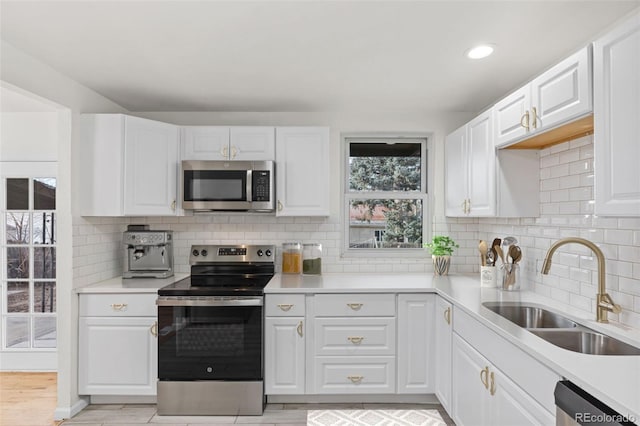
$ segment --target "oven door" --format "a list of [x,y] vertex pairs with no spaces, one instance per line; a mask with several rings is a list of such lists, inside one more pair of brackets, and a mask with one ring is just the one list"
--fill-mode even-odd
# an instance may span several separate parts
[[262,352],[263,334],[263,296],[248,297],[159,297],[157,302],[158,306],[158,379],[163,380],[219,380],[248,381],[263,380],[263,357]]
[[182,161],[181,174],[182,208],[193,210],[247,210],[251,208],[252,191],[251,162],[237,161],[232,162],[218,161]]

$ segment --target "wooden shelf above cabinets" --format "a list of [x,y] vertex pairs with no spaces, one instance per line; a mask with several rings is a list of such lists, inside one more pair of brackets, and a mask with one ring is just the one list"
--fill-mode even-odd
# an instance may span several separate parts
[[588,135],[593,133],[594,125],[593,113],[584,117],[531,137],[504,148],[505,149],[541,149],[568,141],[579,137]]

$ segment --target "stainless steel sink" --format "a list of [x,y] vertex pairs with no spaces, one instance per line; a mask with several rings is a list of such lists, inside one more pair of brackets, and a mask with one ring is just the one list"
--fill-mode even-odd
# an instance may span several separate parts
[[547,330],[537,329],[528,331],[555,345],[568,350],[585,354],[600,355],[640,355],[640,349],[608,336],[585,329],[580,328],[572,330]]
[[582,326],[560,314],[555,313],[537,306],[531,306],[513,302],[484,302],[483,306],[501,316],[552,344],[567,350],[584,354],[599,355],[640,355],[640,349],[609,336],[597,332],[589,328]]
[[482,304],[487,308],[523,328],[575,328],[578,324],[571,320],[563,316],[539,307],[530,306],[512,303],[490,302],[486,302]]

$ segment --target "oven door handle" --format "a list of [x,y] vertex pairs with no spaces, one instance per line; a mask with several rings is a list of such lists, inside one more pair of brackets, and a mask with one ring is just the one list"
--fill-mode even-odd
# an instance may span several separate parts
[[263,306],[263,297],[257,297],[253,298],[251,297],[228,299],[198,299],[163,297],[159,297],[156,301],[156,306],[203,306],[207,307],[212,306],[222,307],[231,306]]

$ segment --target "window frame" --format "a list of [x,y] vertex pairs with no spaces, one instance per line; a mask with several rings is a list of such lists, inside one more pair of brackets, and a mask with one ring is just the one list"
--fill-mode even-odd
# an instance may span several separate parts
[[[432,138],[432,133],[417,133],[396,132],[392,133],[341,133],[341,179],[342,201],[341,215],[343,234],[341,249],[341,258],[376,258],[380,257],[389,258],[426,258],[426,251],[422,248],[379,248],[375,249],[353,248],[349,247],[350,235],[350,201],[360,199],[368,199],[375,198],[399,200],[406,199],[422,201],[422,242],[430,241],[432,233],[432,219],[433,199],[432,192],[434,175],[433,171]],[[350,191],[349,186],[350,166],[349,168],[350,143],[386,143],[393,141],[400,143],[421,143],[421,171],[420,191]]]

